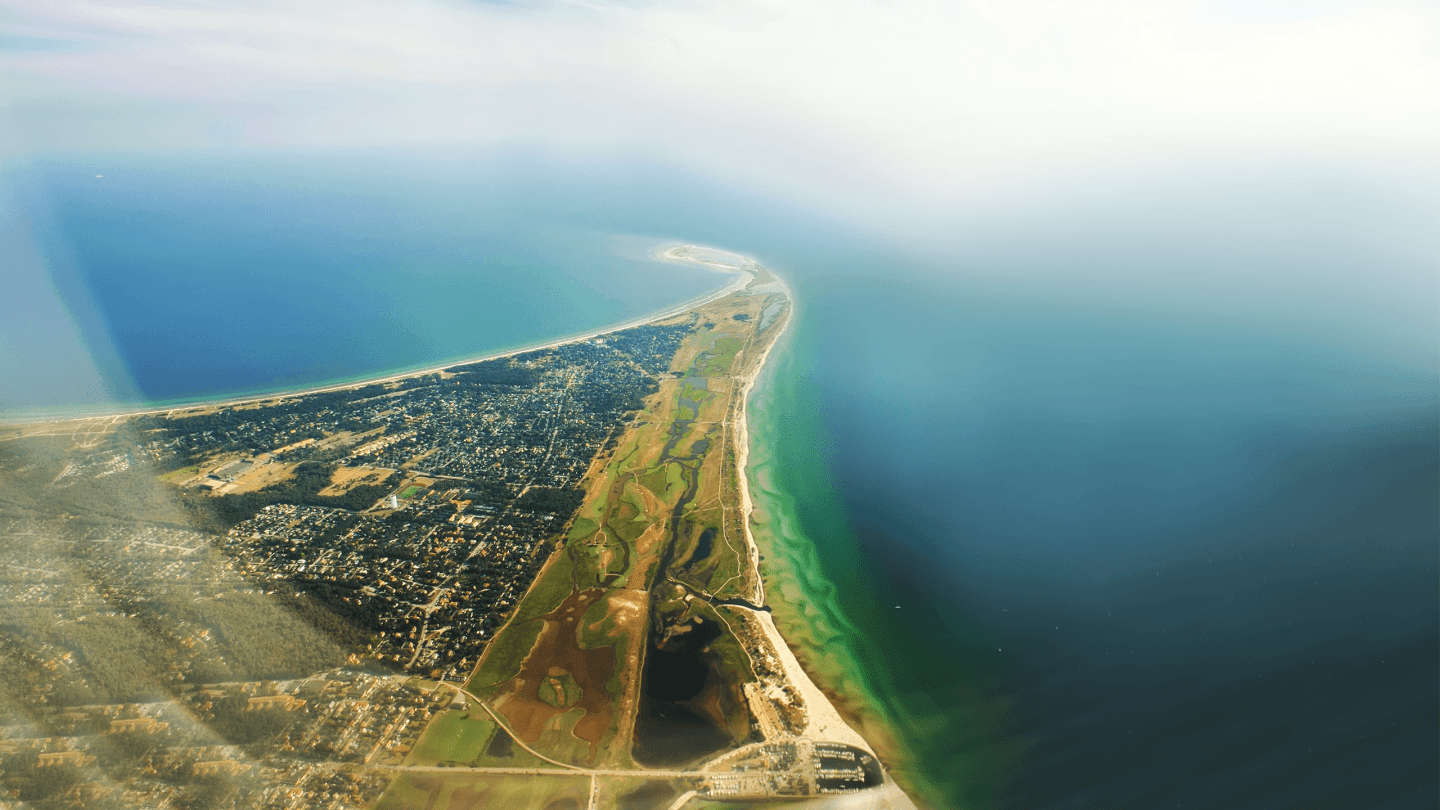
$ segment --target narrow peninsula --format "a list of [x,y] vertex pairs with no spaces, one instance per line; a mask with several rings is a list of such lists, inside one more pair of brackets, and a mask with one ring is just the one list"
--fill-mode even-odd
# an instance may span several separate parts
[[304,392],[94,418],[0,426],[0,668],[0,749],[5,787],[27,801],[98,795],[100,807],[149,801],[242,807],[515,808],[695,808],[864,794],[872,807],[913,808],[871,749],[809,678],[772,621],[750,518],[746,398],[791,317],[793,302],[784,282],[756,262],[713,248],[677,244],[656,256],[735,274],[735,282],[701,301],[638,323],[498,357]]

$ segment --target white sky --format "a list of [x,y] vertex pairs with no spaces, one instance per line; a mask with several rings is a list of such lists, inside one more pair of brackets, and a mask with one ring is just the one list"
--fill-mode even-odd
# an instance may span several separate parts
[[331,0],[235,2],[12,0],[0,20],[0,157],[68,149],[529,144],[572,155],[655,155],[749,184],[815,200],[950,199],[1043,175],[1215,153],[1274,155],[1319,162],[1432,160],[1440,143],[1440,4],[1410,0],[970,0],[847,0],[479,3],[442,0]]
[[[678,166],[895,236],[947,233],[952,212],[1096,202],[1108,191],[1165,182],[1179,167],[1203,187],[1208,166],[1242,167],[1265,171],[1286,167],[1403,180],[1433,204],[1440,181],[1440,5],[1430,0],[741,0],[589,1],[485,4],[452,0],[147,0],[10,0],[0,11],[0,168],[44,154],[119,150],[341,148],[526,148],[582,160],[626,159]],[[18,328],[0,337],[0,377],[53,392],[52,401],[95,401],[101,382],[81,361],[42,366],[77,369],[67,379],[45,379],[32,360],[48,353],[85,354],[34,247],[12,228],[0,270],[10,288],[36,291],[10,321],[49,320],[64,334],[54,340]],[[0,407],[25,405],[12,396],[0,387]]]

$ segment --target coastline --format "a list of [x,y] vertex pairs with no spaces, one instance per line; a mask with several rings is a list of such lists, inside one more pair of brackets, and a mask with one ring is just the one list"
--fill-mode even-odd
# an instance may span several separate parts
[[[768,613],[757,613],[756,617],[780,659],[787,678],[800,693],[807,707],[807,730],[812,736],[851,744],[874,753],[869,744],[845,722],[831,702],[808,676]],[[789,327],[791,316],[787,316],[779,334],[769,343],[748,377],[742,390],[737,442],[737,465],[743,471],[747,470],[752,437],[748,417],[750,395],[774,348]],[[765,604],[764,582],[759,550],[752,531],[750,518],[754,509],[748,473],[738,476],[744,528],[752,564],[757,573],[755,603]],[[785,285],[784,292],[791,305],[793,314],[794,299]]]
[[[761,420],[752,428],[747,420],[752,397],[762,412],[774,406],[776,366],[770,366],[768,354],[788,335],[782,334],[768,347],[766,360],[745,387],[746,441],[740,461],[746,532],[754,554],[767,554],[760,570],[763,588],[770,588],[778,598],[765,603],[773,609],[762,622],[790,676],[807,687],[803,691],[808,705],[824,705],[827,729],[837,727],[864,740],[860,745],[876,754],[886,766],[888,786],[895,785],[890,807],[915,808],[918,800],[938,801],[939,793],[910,763],[883,703],[873,692],[850,647],[849,637],[856,632],[836,606],[823,607],[834,600],[835,588],[824,576],[816,549],[797,524],[792,504],[793,496],[779,490],[772,479],[774,426]],[[797,312],[787,286],[786,293],[792,302],[792,311],[784,327],[788,333]]]
[[[807,719],[806,736],[812,739],[842,742],[868,751],[884,761],[895,757],[896,747],[888,728],[876,728],[850,706],[857,699],[841,700],[811,676],[811,668],[820,671],[818,666],[806,667],[776,623],[773,612],[755,613],[758,623],[775,652],[788,680],[805,701]],[[750,427],[749,414],[752,396],[761,377],[769,367],[771,355],[789,331],[796,310],[795,299],[788,285],[773,271],[768,271],[781,287],[791,307],[779,332],[769,343],[745,381],[741,395],[736,454],[744,529],[752,565],[757,574],[754,603],[768,605],[765,583],[767,572],[762,562],[754,526],[757,510],[751,491],[751,477],[756,474],[751,465],[751,445],[759,440]],[[896,810],[918,810],[915,800],[898,785],[886,766],[887,778],[882,789],[884,806]],[[771,567],[796,562],[788,555],[776,555],[772,542]],[[851,709],[854,725],[840,706]],[[855,728],[856,724],[868,732],[864,736]],[[872,744],[873,739],[882,740],[881,744]]]
[[369,385],[387,383],[436,373],[452,367],[506,358],[529,352],[543,350],[665,320],[744,288],[751,278],[743,269],[667,255],[658,247],[653,257],[658,261],[691,262],[717,272],[733,273],[735,277],[726,285],[701,295],[630,320],[523,346],[452,359],[418,368],[385,371],[350,379],[334,380],[296,388],[179,400],[167,402],[128,405],[119,403],[97,406],[94,410],[29,412],[22,414],[0,412],[0,425],[22,425],[118,418],[203,408],[241,405],[357,388]]

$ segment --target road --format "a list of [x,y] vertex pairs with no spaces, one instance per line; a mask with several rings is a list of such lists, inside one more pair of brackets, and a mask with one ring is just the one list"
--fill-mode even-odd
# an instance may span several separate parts
[[[691,771],[600,769],[584,769],[562,770],[554,768],[539,768],[460,766],[370,765],[369,769],[411,772],[496,774],[502,775],[601,777],[646,778],[662,779],[704,776],[703,772]],[[755,771],[745,774],[767,776],[773,774]],[[776,777],[785,775],[789,772],[775,772]]]
[[[368,767],[375,769],[403,772],[436,773],[465,773],[533,776],[560,775],[590,778],[588,810],[599,810],[599,777],[671,779],[669,778],[694,778],[706,775],[704,771],[689,770],[615,769],[590,769],[559,762],[549,758],[531,748],[518,738],[501,717],[482,700],[459,685],[442,681],[436,688],[444,685],[478,705],[510,736],[513,742],[532,755],[557,767],[551,768],[520,768],[465,766],[372,765]],[[750,771],[746,776],[787,777],[791,772],[772,772]],[[695,795],[693,790],[685,798]]]

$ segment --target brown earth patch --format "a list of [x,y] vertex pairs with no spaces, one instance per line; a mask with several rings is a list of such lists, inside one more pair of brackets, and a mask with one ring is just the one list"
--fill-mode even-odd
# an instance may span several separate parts
[[213,494],[234,494],[257,491],[266,487],[280,483],[292,477],[296,464],[290,463],[277,463],[266,460],[255,460],[246,472],[236,477],[233,482],[219,486]]
[[[594,761],[601,739],[611,723],[611,704],[605,685],[614,674],[616,666],[615,647],[608,645],[592,649],[580,646],[578,631],[581,618],[592,602],[604,594],[602,589],[593,588],[583,591],[573,592],[552,612],[543,616],[544,627],[516,676],[504,686],[508,696],[499,709],[506,717],[518,737],[527,744],[536,743],[550,722],[557,716],[579,708],[584,710],[584,715],[575,725],[572,735],[590,744],[589,761]],[[581,691],[579,699],[566,708],[558,708],[540,700],[539,689],[555,667],[568,671]]]
[[373,484],[382,482],[392,471],[388,469],[340,466],[335,469],[331,476],[329,485],[316,493],[321,496],[339,496],[362,484]]
[[643,590],[612,590],[608,602],[608,615],[617,631],[633,637],[642,637],[648,622],[648,602],[646,594]]
[[619,589],[610,591],[607,616],[613,624],[612,638],[627,637],[631,642],[625,648],[623,667],[619,677],[621,692],[616,703],[619,721],[617,739],[630,741],[633,731],[639,698],[641,655],[646,645],[646,639],[649,628],[649,600],[647,592],[642,589]]
[[640,535],[635,542],[636,558],[629,577],[624,585],[625,588],[643,591],[649,587],[650,570],[658,559],[658,547],[666,535],[664,522],[654,523]]

